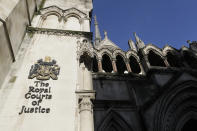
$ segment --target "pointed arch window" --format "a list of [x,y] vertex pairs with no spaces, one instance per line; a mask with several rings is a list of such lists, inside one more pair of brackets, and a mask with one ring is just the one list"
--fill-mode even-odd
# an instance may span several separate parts
[[164,61],[161,56],[155,53],[154,51],[150,50],[148,54],[148,59],[151,66],[158,66],[165,67],[166,66],[164,62]]
[[131,56],[129,58],[129,62],[132,72],[135,73],[139,74],[141,71],[140,66],[138,62],[135,57]]
[[127,70],[126,65],[122,56],[118,55],[116,56],[116,60],[117,72],[120,74],[125,74],[123,73]]
[[84,63],[85,67],[89,70],[91,70],[91,65],[92,67],[91,62],[91,57],[87,54],[89,53],[84,52],[83,55],[80,56],[80,60],[79,60],[81,65],[81,63]]
[[106,54],[105,53],[102,57],[102,66],[104,71],[106,72],[110,72],[110,74],[113,70],[112,63],[110,57]]
[[71,16],[67,18],[65,24],[64,25],[64,29],[67,30],[80,31],[81,31],[81,27],[80,22],[78,18],[74,16]]
[[93,67],[93,72],[98,72],[98,62],[96,56],[94,56],[93,61],[93,65],[92,63]]
[[59,29],[60,27],[59,28],[60,22],[59,24],[58,16],[51,14],[53,15],[48,15],[45,20],[44,20],[42,24],[42,28],[48,28],[55,29]]

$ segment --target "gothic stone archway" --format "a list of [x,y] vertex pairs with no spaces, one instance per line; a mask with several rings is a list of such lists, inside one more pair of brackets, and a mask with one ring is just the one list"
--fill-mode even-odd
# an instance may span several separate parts
[[[189,128],[187,121],[188,121],[195,118],[192,117],[196,116],[197,116],[197,82],[192,81],[188,81],[176,86],[171,88],[166,91],[159,100],[157,106],[157,108],[155,112],[154,126],[154,130],[152,131],[184,131],[184,130]],[[196,120],[197,117],[195,117]]]

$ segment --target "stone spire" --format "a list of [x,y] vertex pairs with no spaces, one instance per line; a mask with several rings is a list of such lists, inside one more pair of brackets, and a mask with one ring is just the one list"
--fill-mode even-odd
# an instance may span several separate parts
[[134,42],[131,38],[128,42],[130,49],[137,51],[137,50]]
[[99,29],[97,20],[96,15],[94,16],[95,24],[94,22],[95,28],[95,45],[99,45],[99,44],[101,41],[101,37]]
[[136,43],[138,50],[144,47],[145,45],[143,41],[138,37],[136,33],[134,33],[135,39],[136,39]]

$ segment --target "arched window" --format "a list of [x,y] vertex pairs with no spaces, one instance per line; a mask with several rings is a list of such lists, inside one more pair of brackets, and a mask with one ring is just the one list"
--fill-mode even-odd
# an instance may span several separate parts
[[105,54],[102,56],[102,67],[105,72],[112,72],[113,70],[112,63],[109,56]]
[[170,66],[175,67],[181,67],[181,62],[179,58],[174,54],[170,52],[168,52],[167,55],[167,60],[170,65]]
[[83,63],[84,63],[85,67],[89,70],[91,70],[91,57],[85,52],[84,54],[80,56],[80,64]]
[[80,31],[81,31],[80,27],[80,23],[78,18],[71,16],[73,17],[68,17],[66,20],[66,22],[64,26],[64,29],[67,30]]
[[131,69],[133,73],[140,73],[141,71],[139,64],[136,59],[135,57],[131,56],[129,58],[129,62]]
[[48,17],[43,21],[42,28],[47,28],[58,29],[59,28],[59,24],[58,17],[55,15],[48,15],[50,16],[46,16]]
[[117,72],[120,74],[124,74],[124,70],[125,72],[127,70],[126,65],[123,58],[121,57],[123,56],[118,55],[116,56],[116,60]]
[[96,58],[96,56],[94,56],[93,61],[93,72],[98,72],[98,62]]
[[184,50],[183,56],[184,54],[184,58],[188,65],[192,68],[197,69],[197,58],[190,53],[191,52],[185,51]]
[[160,66],[165,67],[165,64],[162,58],[160,57],[162,56],[160,56],[153,51],[151,51],[153,50],[149,51],[148,55],[148,59],[151,66]]

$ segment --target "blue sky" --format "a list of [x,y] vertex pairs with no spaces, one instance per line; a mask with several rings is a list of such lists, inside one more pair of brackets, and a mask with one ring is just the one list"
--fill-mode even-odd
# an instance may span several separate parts
[[[141,39],[146,43],[151,43],[161,48],[165,45],[168,44],[178,49],[183,45],[188,46],[186,42],[188,40],[194,41],[197,40],[197,0],[93,0],[94,5],[93,15],[96,14],[99,25],[100,30],[103,39],[103,32],[105,29],[108,33],[108,37],[121,48],[124,50],[128,50],[128,41],[131,37],[134,41],[133,32],[136,32]],[[94,23],[92,20],[92,30],[94,33]]]

